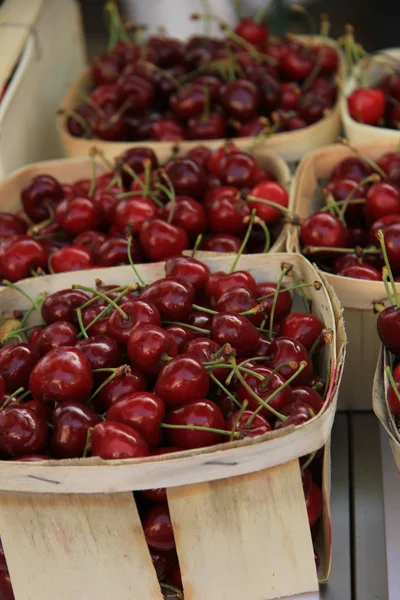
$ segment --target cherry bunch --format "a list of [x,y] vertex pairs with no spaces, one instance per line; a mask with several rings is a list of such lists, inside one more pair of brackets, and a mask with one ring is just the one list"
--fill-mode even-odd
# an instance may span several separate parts
[[[278,40],[270,40],[267,26],[262,23],[263,13],[253,19],[245,18],[240,20],[234,30],[220,21],[226,37],[219,39],[204,35],[194,36],[186,42],[164,36],[153,36],[141,40],[141,32],[136,30],[132,38],[124,28],[117,14],[115,4],[108,2],[106,8],[113,16],[109,51],[95,59],[91,68],[92,87],[88,95],[83,95],[82,103],[66,115],[66,125],[70,134],[76,137],[97,138],[108,141],[138,141],[142,140],[175,141],[190,139],[203,140],[256,135],[265,130],[275,131],[292,131],[306,127],[320,120],[329,112],[336,101],[337,89],[335,78],[337,73],[339,60],[337,51],[324,40],[320,44],[306,45],[290,35]],[[192,15],[193,19],[215,20],[212,14]],[[329,27],[325,20],[320,28],[326,37]]]
[[[384,253],[387,253],[388,260],[397,282],[400,275],[400,152],[390,152],[383,155],[375,162],[355,151],[355,156],[351,156],[339,162],[333,170],[323,190],[325,205],[318,211],[306,218],[300,227],[299,235],[303,253],[318,261],[322,268],[338,275],[374,281],[382,281],[382,268],[384,264]],[[380,229],[384,233],[385,247],[383,252],[377,234]]]
[[14,282],[29,276],[44,272],[54,273],[127,264],[132,259],[135,263],[161,261],[195,246],[207,250],[221,252],[236,252],[241,248],[250,219],[253,227],[244,244],[246,252],[266,252],[281,230],[283,215],[289,201],[287,190],[276,181],[268,170],[260,168],[253,157],[230,143],[213,150],[198,145],[181,157],[173,157],[161,166],[153,150],[143,147],[133,148],[124,152],[112,166],[107,160],[107,171],[97,176],[96,162],[93,156],[94,173],[92,179],[82,179],[70,184],[63,184],[50,175],[42,174],[35,177],[26,184],[21,193],[22,214],[0,212],[0,276]]

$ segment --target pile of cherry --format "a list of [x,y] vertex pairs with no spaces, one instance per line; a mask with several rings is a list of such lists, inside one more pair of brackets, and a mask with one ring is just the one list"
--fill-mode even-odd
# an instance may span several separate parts
[[[147,140],[166,141],[191,139],[202,140],[256,135],[273,125],[273,131],[291,131],[300,129],[319,121],[329,112],[336,101],[337,89],[335,78],[338,68],[338,53],[331,45],[323,43],[309,46],[290,36],[277,40],[270,40],[267,27],[256,19],[245,18],[240,20],[234,30],[223,25],[226,37],[219,39],[206,36],[194,36],[185,42],[165,36],[150,36],[142,45],[130,38],[126,31],[120,26],[109,51],[95,59],[91,68],[92,88],[80,105],[68,113],[66,124],[70,134],[76,137],[97,138],[109,141],[132,141]],[[197,15],[197,18],[212,19],[212,15]]]
[[[391,152],[383,155],[375,162],[359,154],[342,160],[333,170],[327,184],[324,188],[325,206],[311,215],[301,224],[299,235],[303,253],[317,262],[323,269],[342,276],[375,281],[382,281],[382,269],[385,251],[397,282],[400,276],[400,152]],[[383,251],[377,234],[380,229],[384,235],[385,247]]]
[[[291,266],[283,264],[279,282],[257,282],[248,271],[214,272],[197,259],[179,256],[165,262],[165,276],[146,286],[137,275],[139,283],[111,287],[97,280],[95,288],[78,285],[30,300],[32,307],[24,314],[17,311],[5,317],[0,333],[3,346],[0,352],[0,457],[4,460],[31,462],[93,455],[109,460],[147,457],[199,448],[261,435],[273,430],[305,423],[320,412],[329,386],[318,374],[319,351],[331,338],[331,333],[317,317],[311,314],[305,297],[305,312],[291,312],[293,301],[292,291],[312,286],[320,290],[319,282],[283,284],[283,278],[291,273]],[[141,491],[137,496],[145,534],[160,580],[180,588],[174,538],[164,489]],[[303,482],[310,525],[316,535],[322,502],[320,453],[303,459]],[[40,326],[29,326],[29,318],[40,311],[43,322]],[[10,283],[17,293],[22,289]]]
[[49,272],[54,273],[127,264],[131,258],[135,263],[162,261],[193,247],[198,237],[202,235],[200,249],[219,252],[239,252],[253,211],[255,217],[250,235],[246,239],[246,252],[265,252],[280,233],[282,226],[282,209],[288,206],[289,198],[286,189],[276,181],[268,170],[260,168],[253,157],[229,143],[213,151],[203,146],[196,146],[184,156],[171,158],[162,166],[151,149],[144,147],[130,148],[118,158],[115,166],[108,164],[108,171],[90,179],[82,179],[70,184],[63,184],[48,174],[37,175],[24,186],[20,196],[23,212],[19,214],[0,212],[0,277],[15,282],[31,275]]

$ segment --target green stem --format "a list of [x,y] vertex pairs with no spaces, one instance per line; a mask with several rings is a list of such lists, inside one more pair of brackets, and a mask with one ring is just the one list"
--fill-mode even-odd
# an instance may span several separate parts
[[[231,431],[224,430],[215,428],[212,428],[194,425],[176,425],[164,423],[161,423],[161,427],[168,429],[179,429],[195,431],[203,431],[215,433],[222,435],[231,435]],[[235,434],[235,438],[241,437],[239,433]]]
[[292,267],[288,265],[285,265],[282,270],[275,289],[273,299],[270,316],[269,331],[269,337],[271,340],[272,335],[276,305],[280,287],[281,287],[284,278],[286,274],[290,271]]
[[231,442],[234,438],[234,436],[238,423],[239,423],[242,416],[248,405],[248,401],[246,400],[245,400],[238,413],[233,423],[231,434]]
[[276,367],[272,371],[267,377],[263,383],[260,387],[260,389],[265,390],[267,389],[270,382],[274,375],[279,372],[281,368],[285,366],[289,366],[293,369],[297,369],[299,365],[298,364],[297,362],[293,361],[288,361],[286,362],[281,364]]
[[40,312],[40,306],[36,303],[37,302],[31,298],[25,291],[18,286],[8,280],[4,279],[3,278],[2,283],[5,287],[9,287],[17,291],[25,297],[35,309],[36,310]]
[[76,311],[77,318],[81,334],[86,340],[89,337],[84,326],[82,319],[82,312],[80,308],[77,308]]
[[197,251],[202,241],[203,235],[204,234],[199,234],[196,239],[195,243],[192,250],[191,257],[192,258],[194,258]]
[[390,264],[388,257],[384,238],[384,234],[382,230],[378,230],[377,234],[376,234],[379,241],[384,260],[387,271],[392,288],[396,306],[400,308],[400,302],[399,297]]
[[382,277],[386,293],[389,301],[392,306],[396,305],[395,304],[394,298],[392,296],[388,282],[389,275],[386,267],[383,267],[382,272]]
[[377,163],[365,155],[361,154],[361,152],[351,145],[349,141],[343,138],[339,138],[339,142],[346,146],[353,151],[356,156],[371,167],[374,171],[378,173],[383,180],[388,180],[387,174],[381,169]]
[[309,456],[307,460],[301,467],[301,471],[304,472],[309,466],[314,459],[316,455],[316,450],[309,455]]
[[179,326],[195,331],[199,333],[210,334],[210,330],[205,329],[194,326],[193,325],[181,322],[173,321],[163,321],[164,324],[171,325],[175,325]]
[[72,285],[72,289],[78,289],[83,291],[87,291],[97,296],[102,299],[106,302],[110,304],[121,316],[125,321],[129,321],[129,317],[122,309],[118,304],[106,295],[90,287],[78,284]]
[[211,309],[195,304],[193,304],[192,307],[194,309],[208,314],[215,315],[219,314],[218,311],[215,311]]
[[323,398],[325,399],[327,395],[329,387],[330,382],[331,370],[331,364],[329,361],[327,368],[327,373],[324,390],[323,394]]
[[146,285],[144,281],[137,270],[132,258],[131,248],[132,244],[132,232],[129,232],[127,238],[127,251],[129,263],[135,274],[141,286],[141,287],[145,287],[145,285]]
[[20,387],[11,394],[1,406],[0,409],[0,411],[4,409],[19,393],[23,392],[25,388],[24,387]]
[[229,274],[234,272],[236,268],[238,262],[248,242],[254,222],[256,215],[256,210],[254,209],[253,208],[246,233],[242,243],[237,254],[236,255],[234,260],[228,273]]
[[89,401],[91,403],[92,401],[104,387],[114,379],[119,376],[130,370],[129,366],[127,365],[123,365],[121,366],[116,368],[111,371],[113,371],[107,379],[102,383],[99,386],[92,394]]
[[287,208],[277,203],[267,199],[255,197],[256,196],[247,195],[246,200],[248,201],[261,203],[270,206],[283,213],[287,215],[291,218],[293,217],[293,213]]
[[391,371],[390,366],[385,367],[385,371],[387,375],[391,386],[399,402],[400,402],[400,393],[394,380],[393,375]]
[[207,373],[212,380],[221,390],[224,393],[239,407],[240,407],[240,403],[239,402],[234,396],[218,379],[212,372]]

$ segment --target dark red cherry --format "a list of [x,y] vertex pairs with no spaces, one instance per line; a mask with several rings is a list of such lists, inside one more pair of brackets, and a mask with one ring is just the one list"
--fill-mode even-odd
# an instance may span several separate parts
[[[252,367],[253,372],[264,377],[264,381],[260,380],[255,376],[248,373],[241,374],[249,387],[255,391],[257,395],[275,410],[280,411],[284,406],[292,401],[292,394],[290,384],[283,388],[272,400],[268,400],[273,393],[285,383],[286,378],[278,373],[273,373],[273,368],[261,366]],[[238,382],[238,393],[241,404],[246,400],[248,402],[249,410],[253,411],[259,408],[260,404],[248,391],[244,385]],[[273,413],[265,407],[260,410],[263,417],[267,419],[274,419]]]
[[382,281],[382,275],[380,271],[371,265],[365,264],[353,264],[345,267],[338,271],[337,270],[337,274],[345,277],[349,277],[359,279],[374,281]]
[[140,370],[135,367],[130,367],[129,371],[118,375],[103,387],[93,399],[93,404],[99,413],[105,412],[110,406],[121,398],[129,394],[146,390],[147,385],[145,377]]
[[259,337],[259,333],[255,326],[245,317],[237,314],[221,313],[213,317],[211,328],[211,335],[212,339],[221,345],[228,343],[234,348],[245,355],[250,355],[257,344]]
[[157,213],[157,206],[151,199],[136,197],[124,198],[119,201],[114,209],[113,220],[113,225],[116,231],[122,234],[124,233],[128,225],[132,223],[133,228],[132,231],[135,235],[139,233],[144,222],[147,220],[155,218]]
[[360,122],[367,125],[378,125],[384,116],[386,107],[386,97],[384,91],[378,88],[360,88],[354,90],[347,98],[348,109],[351,117],[356,121]]
[[[301,226],[300,231],[300,242],[302,246],[333,247],[337,248],[346,247],[346,231],[343,225],[337,217],[328,212],[321,211],[313,214],[306,219]],[[325,257],[330,257],[335,253],[327,251],[319,251],[312,256]]]
[[371,223],[384,216],[391,214],[400,214],[400,190],[393,184],[386,181],[382,181],[373,184],[369,189],[366,196],[365,210],[365,214],[368,222]]
[[57,273],[90,269],[93,265],[93,257],[86,248],[77,246],[68,246],[55,251],[51,255],[49,259],[49,268],[52,273]]
[[233,152],[222,157],[219,167],[222,177],[223,183],[226,185],[240,188],[245,187],[250,187],[254,184],[257,171],[257,163],[253,157],[243,152]]
[[284,77],[290,80],[301,82],[307,78],[311,73],[315,64],[315,60],[310,53],[304,54],[295,50],[288,50],[282,57],[280,64],[281,71]]
[[82,291],[70,289],[64,289],[53,293],[46,298],[42,305],[41,311],[43,320],[48,324],[58,321],[66,321],[77,324],[75,308],[80,308],[88,300],[88,296]]
[[[388,388],[387,399],[388,405],[391,412],[395,415],[400,414],[400,402],[396,393],[391,384]],[[394,371],[392,372],[396,388],[399,393],[400,381],[396,375]]]
[[96,202],[89,198],[81,197],[76,197],[71,199],[65,199],[58,203],[55,213],[55,218],[59,225],[70,235],[77,235],[90,229],[94,229],[99,226],[101,219],[101,215],[100,210]]
[[185,139],[185,132],[181,124],[173,119],[164,118],[160,118],[153,122],[150,128],[149,134],[151,138],[157,141],[180,141]]
[[282,95],[282,91],[281,86],[279,81],[276,77],[269,73],[263,72],[257,79],[257,83],[259,87],[261,99],[261,103],[265,111],[268,113],[275,110],[279,107],[281,100]]
[[142,300],[148,301],[154,304],[157,308],[163,320],[180,321],[185,321],[190,314],[195,297],[195,289],[190,283],[171,277],[164,277],[148,285],[144,290],[141,295]]
[[310,406],[313,410],[315,414],[319,413],[324,403],[322,396],[315,390],[312,387],[304,385],[297,385],[292,388],[292,397],[294,402],[300,401]]
[[398,214],[391,214],[385,215],[374,222],[370,228],[369,233],[369,243],[378,247],[379,247],[379,242],[377,238],[377,232],[381,229],[385,233],[386,226],[396,223],[400,223],[400,213]]
[[61,185],[56,179],[49,175],[38,175],[29,181],[23,188],[21,192],[21,200],[24,211],[33,222],[41,222],[49,217],[49,207],[54,208],[57,203],[63,198],[63,191]]
[[254,45],[258,44],[262,45],[267,42],[268,36],[268,29],[263,23],[258,23],[251,18],[247,17],[242,17],[239,21],[235,28],[236,34],[245,39],[249,43]]
[[[209,428],[224,430],[225,423],[223,415],[219,407],[212,401],[205,399],[198,399],[179,407],[173,408],[168,411],[164,422],[171,425],[181,425],[185,426],[192,425]],[[191,449],[214,445],[222,442],[222,435],[211,431],[180,429],[165,429],[168,442],[172,445],[178,446],[183,449]]]
[[219,91],[219,96],[221,104],[229,116],[242,122],[246,121],[255,116],[260,104],[260,94],[255,84],[246,79],[237,79],[222,86]]
[[211,230],[215,233],[233,234],[237,234],[241,233],[247,229],[248,224],[244,219],[249,216],[251,212],[249,205],[247,202],[239,198],[217,198],[208,209],[207,214],[208,219]]
[[140,232],[140,242],[147,257],[154,262],[165,260],[171,257],[181,253],[189,247],[189,240],[187,234],[183,228],[175,225],[170,224],[160,219],[153,219],[144,223]]
[[239,238],[229,234],[220,233],[208,237],[202,244],[200,249],[213,252],[224,253],[237,253],[241,246],[241,241]]
[[206,178],[204,170],[192,159],[183,157],[170,160],[165,167],[165,171],[171,182],[174,188],[176,195],[187,195],[196,199],[201,197],[204,191]]
[[320,336],[321,333],[324,328],[323,322],[314,315],[297,312],[293,312],[285,317],[281,322],[280,327],[280,334],[284,336],[293,338],[300,342],[309,352]]
[[174,534],[167,503],[154,505],[147,514],[142,523],[144,535],[147,543],[152,549],[167,551],[172,550],[175,546]]
[[377,323],[378,334],[382,342],[390,352],[396,356],[400,356],[400,309],[396,306],[389,306],[379,313]]
[[155,389],[156,394],[163,400],[167,407],[185,404],[195,398],[199,398],[206,397],[209,386],[209,378],[206,370],[199,360],[192,355],[188,354],[184,354],[176,357],[165,365],[158,377]]
[[43,329],[38,339],[37,347],[41,355],[48,353],[52,349],[64,346],[73,346],[76,344],[77,340],[78,331],[75,326],[67,321],[58,321],[49,325]]
[[124,164],[128,166],[138,175],[145,171],[144,161],[149,159],[152,170],[156,169],[158,166],[158,160],[153,150],[146,147],[134,147],[123,152],[118,158],[117,163],[117,167],[121,172],[124,185],[128,189],[132,182],[132,177],[122,168]]
[[54,428],[52,434],[50,446],[50,451],[51,455],[57,458],[71,458],[80,457],[84,454],[88,430],[90,428],[102,421],[94,410],[88,406],[84,406],[77,402],[70,400],[57,406],[54,410],[53,417],[53,422]]
[[107,325],[109,316],[105,314],[99,318],[99,314],[104,310],[105,306],[99,303],[100,304],[93,304],[84,309],[82,313],[82,322],[86,332],[92,336],[107,335]]
[[118,366],[120,358],[120,352],[117,342],[111,337],[103,335],[99,335],[80,340],[75,346],[77,348],[84,353],[86,357],[89,361],[93,370],[107,368],[113,368]]
[[195,337],[194,332],[183,326],[177,325],[170,325],[164,328],[172,337],[177,345],[178,350],[178,354],[182,353],[184,347],[186,343]]
[[74,245],[86,248],[95,260],[98,251],[101,246],[107,239],[106,235],[98,231],[89,230],[84,232],[79,235],[74,239],[73,244]]
[[223,174],[221,163],[224,157],[232,153],[240,152],[240,149],[232,142],[226,142],[225,144],[219,147],[213,151],[207,163],[207,170],[213,175],[217,177],[221,178]]
[[306,496],[306,505],[309,523],[310,527],[311,527],[315,524],[321,513],[323,501],[321,490],[317,484],[313,483],[310,491]]
[[[225,291],[219,298],[214,307],[217,312],[234,313],[243,313],[254,309],[257,305],[253,294],[246,287],[236,286]],[[254,313],[246,315],[249,320],[254,324],[259,326],[264,318],[263,310],[254,310]]]
[[139,432],[149,445],[150,448],[158,446],[161,440],[160,425],[164,416],[165,410],[164,402],[155,394],[148,392],[135,392],[122,397],[111,405],[106,414],[106,419],[110,421],[117,421],[132,427]]
[[202,205],[194,199],[188,196],[178,196],[176,199],[176,204],[174,210],[171,201],[163,208],[167,219],[173,209],[172,224],[177,225],[183,228],[191,238],[195,238],[206,230],[207,226],[207,220],[205,211]]
[[[97,265],[105,267],[116,266],[125,264],[129,264],[128,253],[128,243],[126,238],[120,237],[111,237],[104,242],[100,247],[97,253],[96,260]],[[138,241],[134,238],[131,239],[131,254],[133,262],[137,264],[143,262],[143,255]]]
[[52,350],[47,354],[37,363],[30,376],[29,383],[29,387],[34,398],[46,402],[65,402],[72,399],[78,402],[84,403],[88,400],[93,386],[93,379],[91,366],[89,361],[83,352],[78,349],[70,347],[63,347]]
[[46,422],[33,412],[24,406],[12,406],[0,412],[0,454],[7,456],[22,456],[28,454],[41,454],[45,449],[47,444],[48,434]]
[[203,86],[194,84],[186,84],[179,89],[176,93],[170,96],[169,105],[172,112],[177,119],[184,120],[188,119],[199,114],[202,114],[206,105],[206,95],[204,91]]
[[186,152],[185,156],[193,160],[199,164],[203,169],[207,169],[207,163],[211,155],[211,149],[204,145],[197,145],[192,148]]
[[[274,323],[279,322],[287,315],[291,312],[293,300],[291,292],[286,290],[286,286],[282,285],[281,284],[279,292],[276,298],[274,313]],[[277,285],[275,282],[262,282],[257,284],[255,295],[257,301],[262,301],[264,304],[264,309],[269,317],[274,301],[274,295]]]
[[218,271],[211,274],[208,279],[206,287],[206,294],[209,298],[213,297],[217,301],[221,296],[225,292],[230,288],[239,286],[247,288],[251,292],[255,294],[256,293],[257,285],[253,276],[248,271],[236,271],[232,273],[226,273]]
[[91,451],[93,456],[98,456],[106,460],[113,460],[129,458],[138,458],[148,456],[149,452],[148,445],[142,436],[133,428],[122,423],[114,421],[102,421],[93,428],[91,440]]
[[161,321],[160,314],[155,305],[150,302],[143,301],[142,299],[136,298],[129,301],[124,302],[121,308],[127,316],[127,320],[117,310],[113,310],[107,321],[107,331],[108,335],[122,345],[126,345],[130,335],[133,330],[140,325],[151,324],[161,326]]
[[19,342],[4,346],[0,351],[0,374],[4,381],[6,393],[12,393],[22,386],[28,390],[30,374],[41,357],[36,349],[32,349],[25,343]]
[[272,430],[270,423],[261,415],[259,413],[255,415],[250,424],[248,423],[254,414],[252,410],[244,410],[238,421],[239,414],[238,410],[227,419],[225,426],[226,430],[231,431],[233,430],[238,432],[245,437],[256,437],[264,434]]
[[394,223],[385,228],[384,235],[386,249],[390,265],[393,271],[397,274],[400,270],[400,224]]
[[330,179],[332,181],[338,179],[340,180],[345,179],[350,179],[359,182],[363,180],[367,177],[372,174],[373,170],[367,163],[360,158],[356,157],[348,157],[336,165],[331,174]]
[[31,270],[42,269],[46,269],[47,265],[47,253],[42,243],[27,235],[17,235],[17,236],[6,239],[0,243],[0,277],[13,282],[26,278],[30,275]]
[[281,429],[287,427],[294,426],[298,426],[312,419],[313,417],[313,411],[311,407],[305,403],[298,400],[297,402],[292,402],[282,409],[281,413],[288,418],[284,421],[277,419],[274,425],[274,429]]
[[378,166],[388,175],[389,180],[397,184],[397,186],[400,182],[400,152],[389,152],[381,156],[377,161]]
[[[268,365],[274,369],[285,363],[293,361],[299,365],[303,360],[306,364],[305,368],[298,374],[295,380],[295,385],[306,384],[310,381],[313,376],[313,366],[311,357],[305,347],[298,341],[289,337],[281,337],[273,340],[267,355],[271,359]],[[286,379],[290,377],[296,372],[297,368],[293,368],[289,365],[285,365],[279,369],[279,373]]]
[[210,274],[209,268],[202,262],[194,258],[182,256],[176,256],[168,259],[165,264],[165,271],[168,278],[180,279],[185,282],[189,282],[195,288],[196,292],[202,291]]
[[131,362],[145,373],[152,374],[157,374],[164,365],[166,357],[173,357],[177,355],[177,346],[171,335],[163,329],[154,325],[141,325],[132,332],[128,342],[128,355]]
[[308,126],[318,121],[328,114],[330,109],[330,103],[329,99],[320,94],[309,90],[300,97],[298,104],[298,112],[301,118],[303,118]]
[[5,212],[0,212],[0,238],[3,239],[16,236],[17,235],[23,235],[26,233],[28,225],[21,217],[16,214]]

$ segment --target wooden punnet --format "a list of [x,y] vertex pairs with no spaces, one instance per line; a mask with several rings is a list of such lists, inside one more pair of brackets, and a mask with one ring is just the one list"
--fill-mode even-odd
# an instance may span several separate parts
[[[321,353],[322,374],[332,367],[324,410],[303,426],[271,432],[261,437],[153,458],[113,461],[91,458],[33,463],[3,462],[0,471],[0,531],[17,600],[69,600],[80,598],[87,600],[162,599],[161,593],[145,541],[132,490],[166,487],[183,579],[185,600],[270,600],[319,590],[298,458],[325,446],[322,489],[324,494],[322,556],[319,578],[325,581],[330,569],[331,531],[329,512],[330,478],[329,443],[343,364],[345,337],[339,304],[330,287],[306,259],[296,254],[249,255],[240,259],[238,269],[249,270],[258,281],[279,279],[282,262],[291,264],[297,279],[307,282],[320,281],[321,289],[307,288],[313,311],[333,332],[333,340]],[[136,280],[129,266],[32,278],[22,281],[20,287],[34,296],[44,290],[50,293],[77,283],[89,283],[100,277],[105,283],[127,283]],[[29,303],[18,291],[7,288],[0,292],[0,306],[3,317],[15,309],[28,309]],[[164,276],[164,263],[137,267],[146,283]],[[206,261],[212,271],[227,270],[231,263],[231,257],[220,257]]]

